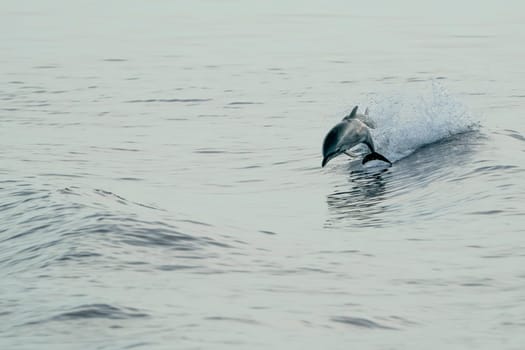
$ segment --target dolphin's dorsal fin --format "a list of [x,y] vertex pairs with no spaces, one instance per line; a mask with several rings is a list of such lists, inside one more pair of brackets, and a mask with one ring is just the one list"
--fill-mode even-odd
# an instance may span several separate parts
[[366,124],[369,128],[374,129],[376,128],[376,123],[370,118],[369,113],[369,108],[367,107],[363,115],[359,115],[356,117],[360,118],[361,121]]
[[355,106],[349,115],[346,116],[342,119],[345,120],[350,120],[356,117],[357,113],[358,106]]

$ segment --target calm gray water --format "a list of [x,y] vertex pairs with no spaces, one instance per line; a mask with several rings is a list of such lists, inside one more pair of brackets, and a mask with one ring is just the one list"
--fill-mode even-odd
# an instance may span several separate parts
[[[523,2],[442,1],[431,5],[412,1],[267,2],[249,1],[2,1],[0,5],[0,349],[423,349],[521,349],[525,348],[525,9]],[[378,127],[372,131],[378,150],[395,162],[390,169],[378,164],[362,167],[359,160],[340,156],[321,169],[321,146],[324,136],[355,104],[368,109]]]

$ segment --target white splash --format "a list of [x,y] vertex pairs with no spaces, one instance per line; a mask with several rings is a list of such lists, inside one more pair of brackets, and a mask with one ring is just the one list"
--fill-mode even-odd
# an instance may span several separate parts
[[416,96],[398,93],[380,97],[376,96],[370,99],[369,106],[370,116],[377,124],[377,129],[371,130],[377,151],[393,161],[398,160],[410,154],[420,147],[446,138],[451,136],[473,130],[479,126],[465,106],[455,98],[451,96],[441,84],[434,81],[427,90],[420,90]]

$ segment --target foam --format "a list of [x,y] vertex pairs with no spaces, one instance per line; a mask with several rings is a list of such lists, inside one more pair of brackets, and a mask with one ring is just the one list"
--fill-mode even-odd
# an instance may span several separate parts
[[419,90],[417,95],[406,93],[393,93],[371,97],[368,104],[371,118],[376,122],[378,128],[371,130],[377,151],[383,154],[393,162],[409,155],[422,146],[442,140],[452,136],[474,130],[479,127],[479,123],[475,121],[467,107],[454,97],[438,82],[434,81],[423,90]]

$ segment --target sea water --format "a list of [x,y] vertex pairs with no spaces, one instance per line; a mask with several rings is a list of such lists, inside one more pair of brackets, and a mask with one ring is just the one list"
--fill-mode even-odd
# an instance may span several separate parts
[[[525,9],[521,2],[490,3],[445,1],[429,4],[412,1],[257,2],[253,1],[84,1],[2,1],[0,8],[0,349],[320,349],[522,349],[525,344],[525,124],[523,114],[525,103]],[[323,137],[357,104],[361,113],[367,108],[377,127],[371,131],[378,151],[394,161],[392,168],[378,162],[363,167],[360,157],[340,156],[321,169]]]

